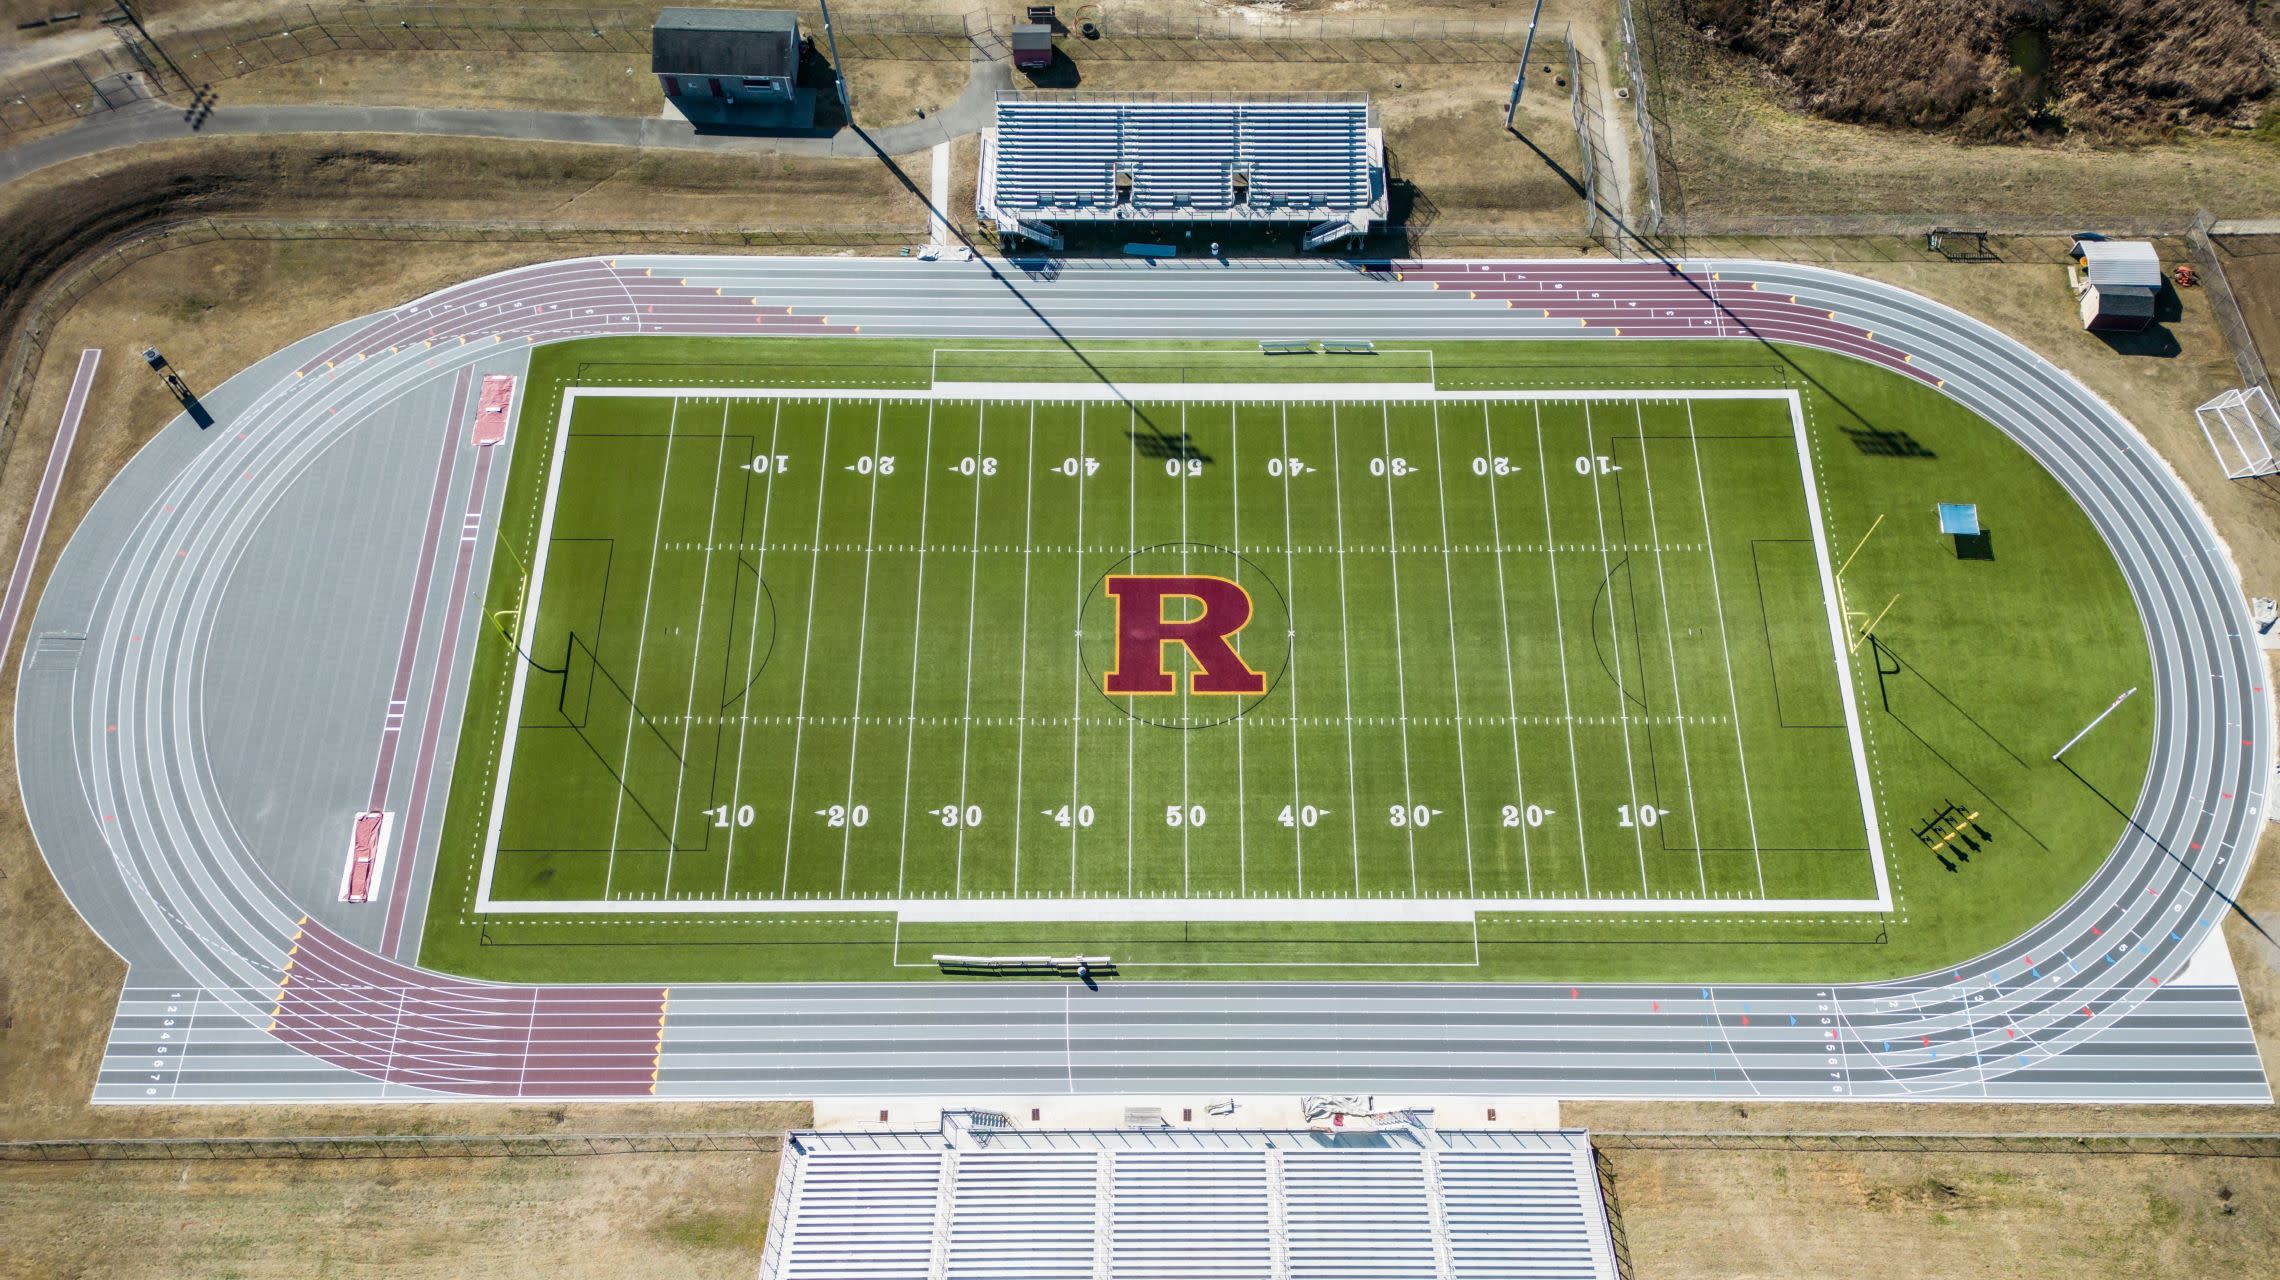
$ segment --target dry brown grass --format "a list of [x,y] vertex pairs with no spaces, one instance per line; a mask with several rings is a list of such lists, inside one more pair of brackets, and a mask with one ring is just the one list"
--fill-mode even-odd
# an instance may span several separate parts
[[313,1276],[591,1277],[595,1280],[751,1276],[755,1271],[778,1159],[774,1153],[560,1158],[48,1164],[0,1164],[0,1222],[8,1223],[0,1276],[145,1277],[156,1275],[298,1279]]
[[1754,1152],[1613,1152],[1607,1153],[1635,1275],[1665,1280],[1855,1276],[1874,1272],[1948,1278],[2247,1276],[2269,1274],[2280,1249],[2280,1161],[2131,1156],[2064,1157],[1920,1154],[1825,1155]]
[[632,117],[658,116],[665,109],[662,93],[644,55],[601,53],[514,53],[440,50],[332,53],[266,67],[213,85],[220,111],[235,105],[308,103],[556,111]]
[[869,129],[911,122],[922,111],[931,118],[957,99],[966,86],[972,68],[968,61],[949,59],[904,60],[868,59],[851,62],[849,70],[855,121]]

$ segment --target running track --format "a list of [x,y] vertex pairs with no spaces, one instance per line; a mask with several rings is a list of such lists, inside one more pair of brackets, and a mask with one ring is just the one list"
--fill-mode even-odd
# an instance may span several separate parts
[[[806,1096],[868,1093],[1343,1089],[1592,1096],[2258,1100],[2270,1098],[2236,989],[2178,979],[2247,869],[2274,763],[2271,705],[2234,572],[2205,520],[2144,440],[2081,386],[2010,339],[1918,295],[1826,270],[1768,262],[1532,263],[1053,265],[760,258],[626,258],[555,262],[477,280],[319,335],[237,377],[210,398],[223,422],[205,435],[179,420],[125,470],[73,538],[36,615],[18,703],[18,763],[34,833],[74,903],[132,966],[95,1096],[103,1101],[480,1096]],[[421,429],[399,506],[417,526],[448,425],[431,420],[462,370],[513,368],[532,342],[604,332],[1044,337],[1047,323],[1067,338],[1757,337],[1843,351],[1931,383],[2001,426],[2064,481],[2108,540],[2147,620],[2159,725],[2134,830],[2067,907],[2004,949],[1950,971],[1860,986],[1213,985],[1120,981],[1103,988],[886,984],[536,989],[467,982],[409,968],[273,873],[298,852],[254,847],[223,800],[204,744],[218,709],[250,696],[378,726],[450,723],[438,699],[465,677],[466,645],[405,708],[390,707],[387,658],[318,686],[242,688],[213,683],[216,620],[232,578],[274,568],[261,523],[359,432]],[[426,597],[429,662],[481,602],[456,598],[437,563]],[[375,735],[366,734],[337,799],[343,816],[365,805]],[[406,603],[400,577],[369,614],[393,654]],[[485,488],[469,486],[464,529],[489,554]],[[393,786],[448,785],[450,751],[416,771]],[[356,537],[347,520],[296,537]],[[433,830],[397,842],[432,852]]]

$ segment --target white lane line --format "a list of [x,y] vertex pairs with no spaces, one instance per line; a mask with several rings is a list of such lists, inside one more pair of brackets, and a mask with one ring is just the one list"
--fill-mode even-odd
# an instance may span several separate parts
[[[752,610],[747,631],[747,658],[743,672],[744,686],[737,696],[740,708],[735,767],[729,781],[729,794],[725,801],[733,813],[740,805],[739,796],[744,773],[749,726],[754,718],[750,711],[759,672],[755,664],[761,658],[758,626],[767,593],[764,571],[768,545],[767,526],[772,506],[774,480],[781,470],[775,464],[783,401],[776,401],[769,436],[767,477],[763,490],[763,506],[759,548],[754,566],[755,587],[752,596]],[[726,898],[729,892],[737,825],[732,819],[728,831],[720,896]]]
[[1634,405],[1635,419],[1638,425],[1643,482],[1661,604],[1662,618],[1673,688],[1673,709],[1677,723],[1683,775],[1698,872],[1698,891],[1707,896],[1706,866],[1703,853],[1698,804],[1693,783],[1682,692],[1676,655],[1677,645],[1671,626],[1671,616],[1663,554],[1659,542],[1659,524],[1654,504],[1648,436],[1643,423],[1643,406]]
[[814,603],[820,568],[821,530],[827,505],[830,460],[829,447],[833,410],[828,402],[816,467],[819,478],[812,545],[806,608],[803,614],[803,649],[799,682],[800,692],[796,703],[790,781],[787,789],[784,852],[779,894],[787,897],[796,814],[798,810],[797,786],[801,762],[801,749],[806,719],[805,710],[815,617]]
[[1754,805],[1738,707],[1738,694],[1733,671],[1733,661],[1725,617],[1725,606],[1719,582],[1715,552],[1716,542],[1711,529],[1709,508],[1694,418],[1690,402],[1686,407],[1690,448],[1693,455],[1699,500],[1703,514],[1705,558],[1708,562],[1729,697],[1730,720],[1734,728],[1742,789],[1751,835],[1751,844],[1761,899],[1766,893],[1759,835],[1754,816]]
[[0,611],[0,664],[10,649],[68,460],[76,439],[102,352],[92,348],[82,351],[28,521]]
[[657,518],[654,523],[638,633],[636,662],[628,695],[629,704],[626,736],[620,762],[603,896],[608,900],[614,879],[615,861],[626,793],[630,787],[628,772],[632,747],[639,725],[639,690],[645,659],[649,615],[654,593],[655,575],[670,479],[671,460],[681,399],[677,394],[672,400],[664,460],[661,471]]

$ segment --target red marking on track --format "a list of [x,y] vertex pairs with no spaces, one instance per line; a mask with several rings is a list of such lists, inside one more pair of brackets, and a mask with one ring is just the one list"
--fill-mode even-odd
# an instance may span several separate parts
[[[388,706],[399,710],[407,699],[445,512],[472,371],[463,369],[456,380],[417,565]],[[385,716],[367,809],[375,812],[384,808],[401,731],[399,719]],[[416,848],[418,827],[406,826],[405,848]],[[399,870],[408,859],[399,859]]]
[[2157,977],[2150,979],[2152,985],[2158,987],[2160,984],[2160,979]]
[[[412,790],[403,814],[403,848],[413,849],[425,814],[439,736],[445,719],[443,711],[459,639],[459,627],[445,627],[424,712],[425,719],[414,767]],[[396,951],[405,914],[413,856],[399,856],[391,881],[387,916],[381,939],[382,952],[391,955]],[[460,540],[451,583],[440,607],[447,617],[457,617],[468,589],[471,566],[477,542],[472,536]],[[493,448],[477,451],[463,528],[477,517],[482,509],[491,462],[499,453]]]
[[1571,986],[1570,994],[1572,999],[1576,999],[1579,998],[1579,989],[1575,987]]
[[2091,931],[2094,936],[2102,936],[2102,929],[2096,926],[2092,926]]

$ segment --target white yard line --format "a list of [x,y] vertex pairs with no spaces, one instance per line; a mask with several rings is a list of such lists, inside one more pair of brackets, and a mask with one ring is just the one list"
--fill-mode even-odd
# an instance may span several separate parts
[[[1244,710],[1239,708],[1235,716],[1235,732],[1238,761],[1237,777],[1238,793],[1237,813],[1239,893],[1247,894],[1247,837],[1248,815],[1245,776]],[[1239,572],[1242,554],[1240,531],[1240,462],[1237,406],[1229,404],[1230,450],[1229,469],[1231,477],[1230,487],[1231,541],[1239,562],[1234,571]]]
[[1027,689],[1026,676],[1029,641],[1030,591],[1034,539],[1035,406],[1033,401],[1030,406],[1025,457],[1025,481],[1022,598],[1017,706],[1017,748],[1015,774],[1016,792],[1013,813],[1014,828],[1012,862],[1012,886],[1015,893],[1020,891],[1021,832],[1026,823],[1024,804],[1024,779],[1027,730],[1026,701]]
[[636,662],[628,695],[629,709],[627,735],[621,757],[603,894],[606,900],[610,895],[625,797],[630,784],[627,775],[633,742],[639,726],[639,687],[646,654],[647,626],[654,589],[656,563],[661,553],[660,542],[670,478],[671,457],[681,399],[677,394],[672,401],[658,501],[658,512],[653,530],[637,644]]
[[1349,788],[1349,824],[1352,847],[1354,892],[1360,893],[1359,856],[1359,833],[1362,817],[1358,803],[1353,736],[1352,668],[1343,516],[1342,467],[1337,408],[1333,403],[1331,410],[1331,440],[1333,451],[1333,506],[1337,552],[1335,559],[1338,569],[1341,646],[1344,680],[1346,759]]
[[[1192,806],[1190,770],[1192,729],[1191,668],[1193,655],[1183,646],[1180,651],[1179,695],[1181,704],[1182,790],[1181,794],[1182,896],[1192,893],[1190,881]],[[1180,436],[1183,453],[1179,460],[1178,479],[1180,498],[1180,554],[1182,575],[1189,571],[1188,520],[1190,479],[1186,465],[1186,452],[1193,448],[1187,421],[1187,404],[1181,405]]]
[[1706,865],[1703,854],[1698,804],[1693,783],[1682,690],[1676,658],[1677,643],[1671,628],[1671,616],[1659,529],[1659,522],[1655,512],[1648,439],[1643,420],[1643,407],[1635,406],[1635,419],[1638,424],[1642,471],[1658,585],[1673,691],[1673,708],[1676,718],[1689,817],[1695,847],[1700,891],[1707,895]]
[[875,546],[876,519],[880,478],[879,460],[883,446],[883,401],[875,415],[874,444],[871,453],[871,491],[866,520],[863,579],[860,597],[854,691],[852,701],[849,762],[842,818],[843,842],[839,893],[845,896],[851,853],[852,834],[856,827],[852,817],[854,787],[859,752],[862,711],[863,666],[867,648],[867,619]]
[[723,400],[723,412],[716,449],[716,465],[708,508],[707,542],[700,566],[699,603],[690,662],[689,690],[685,701],[680,754],[682,767],[677,770],[674,805],[669,827],[666,864],[662,896],[672,898],[672,873],[678,846],[678,828],[685,794],[690,735],[694,722],[694,705],[701,667],[705,615],[709,599],[710,567],[713,555],[712,545],[717,537],[722,465],[725,461],[728,407]]
[[921,469],[922,483],[919,527],[919,548],[913,606],[912,648],[908,706],[906,713],[906,748],[901,800],[896,894],[900,896],[906,890],[908,841],[910,822],[910,784],[915,756],[916,707],[919,679],[927,539],[927,515],[931,490],[931,446],[934,435],[934,408],[930,403]]
[[[1126,789],[1127,875],[1125,890],[1128,897],[1133,892],[1135,881],[1134,863],[1135,819],[1135,797],[1133,775],[1136,762],[1136,724],[1132,714],[1131,700],[1128,695],[1125,703],[1127,739]],[[1129,551],[1137,551],[1137,478],[1140,468],[1136,458],[1130,464],[1128,504],[1128,525],[1126,545]],[[1128,410],[1127,443],[1131,443],[1138,421],[1137,410],[1135,406]]]
[[1568,740],[1579,858],[1584,895],[1590,897],[1590,870],[1580,783],[1579,753],[1575,737],[1571,682],[1567,662],[1557,560],[1557,540],[1552,521],[1552,508],[1548,482],[1549,470],[1544,449],[1540,405],[1536,410],[1536,437],[1545,526],[1547,563],[1550,573],[1553,615],[1555,622],[1555,638],[1560,661],[1563,715]]
[[1082,805],[1081,747],[1083,693],[1087,682],[1082,651],[1083,608],[1086,596],[1086,565],[1081,550],[1084,545],[1084,499],[1087,486],[1085,442],[1085,407],[1081,405],[1076,454],[1076,545],[1080,550],[1074,558],[1076,570],[1074,615],[1077,621],[1072,650],[1071,779],[1068,806],[1070,841],[1070,894],[1077,893],[1080,820]]
[[[1304,895],[1304,858],[1303,829],[1304,789],[1301,780],[1299,722],[1298,651],[1295,614],[1288,624],[1286,640],[1289,650],[1287,678],[1290,684],[1290,704],[1294,712],[1289,718],[1290,726],[1292,775],[1291,828],[1294,844],[1295,894]],[[1291,517],[1291,454],[1288,431],[1288,407],[1286,403],[1279,406],[1281,422],[1281,460],[1283,485],[1286,581],[1295,585],[1295,563],[1291,548],[1294,539]]]
[[979,459],[987,456],[987,405],[978,412],[974,459],[973,512],[969,538],[969,581],[959,780],[958,790],[953,894],[962,893],[963,856],[970,812],[968,790],[970,770],[971,710],[973,678],[973,642],[978,590],[979,524],[983,501],[982,489],[983,469]]
[[1394,499],[1394,452],[1391,445],[1389,408],[1381,401],[1381,441],[1389,543],[1388,552],[1396,654],[1395,673],[1402,759],[1405,813],[1400,827],[1408,850],[1411,894],[1416,893],[1418,885],[1416,859],[1414,814],[1417,808],[1414,799],[1407,711],[1404,633],[1405,628],[1401,613],[1398,538]]
[[1456,721],[1460,790],[1460,808],[1465,846],[1468,896],[1476,892],[1468,768],[1464,737],[1465,721],[1461,688],[1461,675],[1456,637],[1456,611],[1447,518],[1447,500],[1439,409],[1436,401],[1433,408],[1435,462],[1445,594],[1450,610],[1448,619],[1453,705]]
[[[1500,628],[1508,699],[1508,721],[1515,778],[1515,807],[1520,810],[1519,832],[1523,851],[1524,888],[1533,896],[1532,856],[1526,810],[1531,798],[1525,782],[1517,733],[1518,723],[1516,680],[1513,664],[1513,646],[1509,624],[1509,598],[1505,569],[1497,479],[1492,473],[1487,479],[1492,519],[1492,537],[1497,547],[1494,559],[1497,573]],[[1482,406],[1484,455],[1492,459],[1497,457],[1486,404]]]
[[798,808],[797,788],[801,759],[800,749],[804,737],[805,709],[815,616],[814,606],[822,542],[820,535],[828,497],[829,445],[833,410],[827,407],[817,464],[819,479],[814,528],[811,538],[811,556],[807,602],[803,615],[803,649],[799,682],[800,693],[796,704],[790,782],[787,792],[783,867],[780,894],[789,897],[788,884],[796,816]]
[[1592,460],[1590,479],[1593,493],[1603,574],[1602,582],[1610,605],[1610,639],[1617,692],[1618,717],[1623,738],[1628,803],[1634,811],[1633,828],[1641,877],[1641,894],[1649,893],[1644,851],[1644,824],[1636,821],[1635,812],[1638,801],[1635,762],[1630,740],[1629,696],[1624,681],[1620,623],[1616,608],[1617,601],[1612,575],[1613,566],[1607,548],[1601,478],[1597,464],[1596,439],[1589,408],[1586,404],[1584,411],[1587,451],[1586,456]]
[[1756,869],[1760,898],[1765,894],[1764,872],[1750,780],[1738,706],[1738,693],[1733,671],[1733,660],[1725,617],[1725,607],[1717,570],[1714,535],[1711,530],[1709,508],[1692,408],[1689,403],[1687,413],[1690,447],[1695,465],[1698,494],[1703,516],[1705,556],[1708,562],[1729,697],[1730,717],[1734,730],[1743,797],[1750,830],[1753,859]]
[[[748,655],[744,673],[745,686],[738,696],[738,728],[736,765],[729,781],[729,795],[726,801],[733,811],[738,807],[749,727],[752,719],[752,702],[758,673],[754,666],[760,643],[758,628],[763,603],[767,597],[764,572],[768,541],[767,526],[772,504],[774,482],[779,470],[774,464],[780,426],[782,401],[776,403],[769,436],[767,480],[763,488],[763,509],[758,552],[754,564],[755,586],[747,635]],[[723,868],[722,897],[728,894],[737,828],[732,820],[729,827]]]

